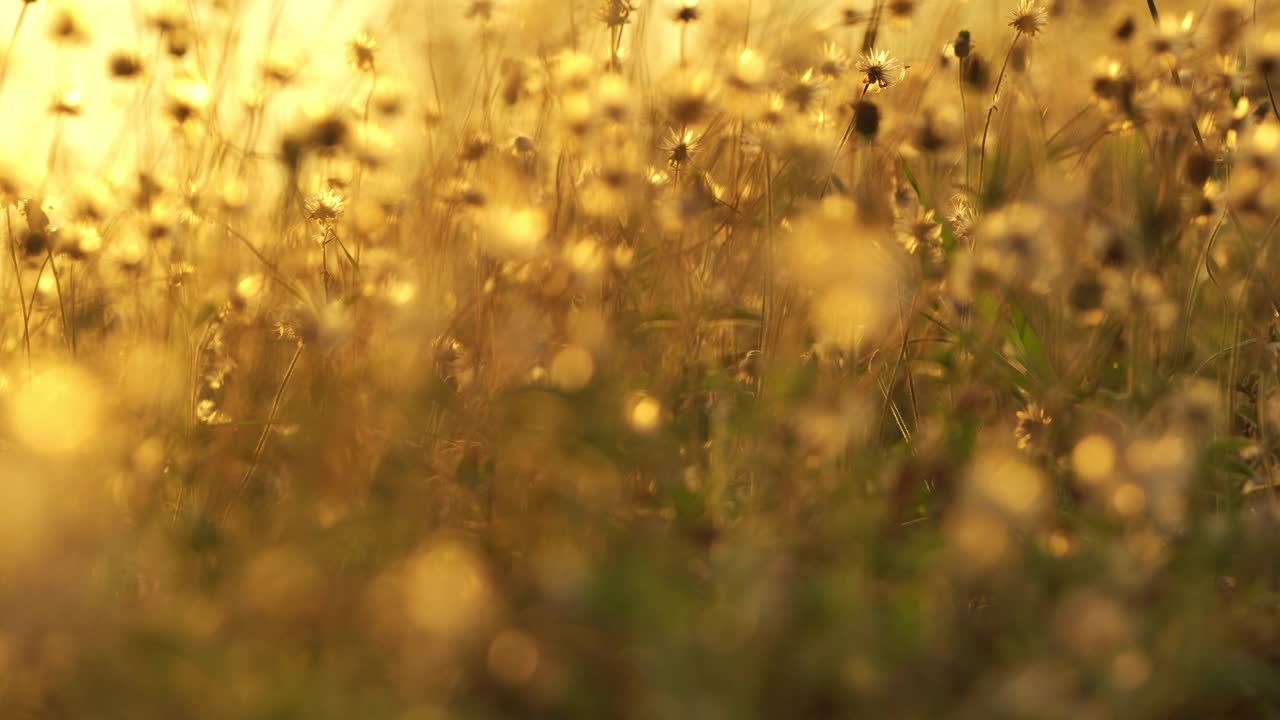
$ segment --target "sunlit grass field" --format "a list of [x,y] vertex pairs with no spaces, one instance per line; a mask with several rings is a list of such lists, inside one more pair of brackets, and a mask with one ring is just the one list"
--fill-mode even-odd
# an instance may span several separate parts
[[1280,238],[1280,0],[378,0],[0,0],[0,719],[389,719],[1266,718],[1280,715]]

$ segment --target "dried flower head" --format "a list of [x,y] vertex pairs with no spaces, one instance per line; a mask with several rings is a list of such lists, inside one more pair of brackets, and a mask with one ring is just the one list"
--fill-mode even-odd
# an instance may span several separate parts
[[74,7],[65,5],[58,8],[49,24],[49,35],[53,42],[70,45],[84,45],[90,41],[91,36],[87,25]]
[[271,50],[263,61],[261,71],[263,77],[267,82],[282,85],[287,85],[293,80],[299,70],[299,59],[296,53],[288,49],[275,48]]
[[1238,41],[1242,32],[1248,23],[1248,11],[1243,0],[1219,0],[1208,15],[1208,24],[1212,40],[1219,53],[1228,53]]
[[71,86],[56,92],[50,102],[49,111],[55,115],[67,117],[79,116],[83,110],[83,90],[77,86]]
[[667,156],[668,164],[674,167],[681,167],[689,162],[699,147],[699,137],[691,130],[677,131],[673,129],[669,131],[666,139],[660,147]]
[[1033,450],[1044,449],[1047,439],[1048,429],[1053,420],[1040,405],[1032,401],[1022,410],[1017,411],[1014,433],[1018,448],[1024,450]]
[[465,19],[474,20],[483,23],[491,22],[494,12],[494,4],[493,0],[473,0],[464,14]]
[[1137,28],[1134,18],[1130,15],[1126,15],[1112,28],[1112,36],[1118,43],[1126,43],[1130,41],[1135,33]]
[[193,78],[179,77],[169,82],[167,89],[167,100],[166,111],[170,118],[179,125],[185,125],[203,114],[210,101],[210,92],[208,86],[203,81]]
[[108,59],[108,71],[111,77],[122,80],[134,78],[142,74],[144,65],[140,55],[133,51],[127,50],[119,50],[112,53]]
[[857,65],[859,72],[863,73],[864,92],[868,90],[884,90],[902,80],[905,75],[906,66],[899,60],[890,55],[887,51],[873,49],[860,57]]
[[1258,43],[1253,53],[1253,62],[1255,70],[1259,75],[1272,81],[1280,78],[1280,33],[1271,32],[1265,35]]
[[342,217],[346,204],[346,198],[341,194],[331,189],[326,189],[313,196],[306,204],[306,210],[309,218],[324,225],[332,224]]
[[889,0],[886,6],[887,11],[892,20],[901,24],[909,23],[913,16],[916,9],[916,4],[915,0]]
[[823,76],[832,80],[841,78],[849,68],[850,58],[838,43],[827,42],[823,45],[821,58],[817,68],[818,72]]
[[162,34],[167,34],[186,29],[188,25],[188,15],[185,3],[180,3],[175,0],[158,0],[149,7],[146,18],[148,24]]
[[682,24],[690,24],[695,22],[700,18],[699,4],[699,0],[680,0],[678,5],[672,16],[674,22]]
[[946,217],[951,227],[954,237],[958,240],[967,242],[971,240],[979,217],[977,210],[967,196],[961,192],[951,198],[949,211]]
[[618,28],[630,23],[632,13],[638,9],[637,5],[628,0],[603,0],[602,4],[598,11],[598,17],[608,28]]
[[860,100],[853,106],[853,127],[858,134],[867,138],[872,138],[878,133],[881,120],[881,113],[879,108],[875,103],[868,100]]
[[977,257],[980,268],[992,274],[1005,283],[1021,286],[1032,285],[1049,269],[1052,244],[1046,233],[1046,215],[1041,206],[1014,204],[1002,208],[985,217],[978,230]]
[[1039,33],[1048,23],[1048,13],[1046,9],[1040,6],[1038,0],[1020,0],[1008,23],[1018,34],[1033,37]]
[[1156,33],[1151,37],[1149,42],[1152,52],[1161,55],[1179,56],[1190,48],[1192,44],[1192,37],[1196,27],[1195,18],[1192,13],[1187,13],[1179,20],[1169,17],[1165,17],[1161,19]]
[[765,60],[759,52],[751,48],[744,48],[732,60],[729,76],[730,83],[734,88],[745,92],[757,89],[765,78],[766,72],[766,65]]
[[935,212],[918,205],[913,214],[902,214],[895,222],[895,233],[898,240],[909,254],[923,256],[931,262],[938,263],[942,261],[944,253],[942,242],[942,225],[937,221]]
[[708,113],[711,104],[712,78],[708,73],[697,71],[681,70],[671,79],[667,93],[669,100],[669,108],[672,119],[678,124],[686,125],[696,123]]
[[786,91],[785,99],[793,104],[802,112],[807,110],[818,97],[822,87],[822,77],[815,74],[812,69],[808,69],[794,81]]
[[353,67],[362,72],[371,72],[375,70],[378,46],[378,40],[368,32],[362,31],[355,34],[348,43],[348,51],[349,59]]
[[14,207],[20,203],[25,191],[26,183],[18,171],[6,161],[0,161],[0,207],[7,208]]

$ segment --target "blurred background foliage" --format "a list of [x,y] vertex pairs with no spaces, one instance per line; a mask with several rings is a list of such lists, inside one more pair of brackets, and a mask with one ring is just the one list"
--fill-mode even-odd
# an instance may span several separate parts
[[7,255],[0,282],[0,717],[7,718],[910,718],[1280,717],[1280,520],[1275,489],[1280,418],[1276,235],[1280,219],[1279,3],[947,0],[780,3],[766,0],[389,0],[380,3],[201,0],[101,3],[7,0],[0,22],[13,28],[0,75],[0,190]]

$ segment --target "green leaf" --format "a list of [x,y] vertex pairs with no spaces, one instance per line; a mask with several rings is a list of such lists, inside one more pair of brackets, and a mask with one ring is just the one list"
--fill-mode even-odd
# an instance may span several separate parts
[[920,203],[926,208],[930,208],[931,206],[923,193],[916,178],[910,169],[905,159],[899,156],[902,169],[909,183],[915,192]]
[[1016,301],[1010,300],[1009,304],[1012,317],[1008,339],[1017,351],[1016,359],[1042,382],[1048,382],[1056,379],[1056,373],[1039,335],[1021,307]]

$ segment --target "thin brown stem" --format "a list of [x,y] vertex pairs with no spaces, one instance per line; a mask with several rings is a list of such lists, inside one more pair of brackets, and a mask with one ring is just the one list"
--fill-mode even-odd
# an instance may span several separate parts
[[864,32],[862,47],[864,53],[871,51],[875,45],[877,39],[884,6],[886,0],[878,0],[873,7],[866,30]]
[[0,66],[0,94],[2,94],[6,83],[15,45],[26,16],[29,6],[28,4],[24,3],[20,10],[7,48],[6,48],[2,66]]
[[13,231],[11,213],[11,208],[6,207],[5,214],[9,243],[10,255],[15,275],[23,322],[23,341],[28,373],[30,373],[31,367],[30,324],[30,313],[25,297],[22,280],[22,274],[17,252],[16,241]]
[[958,60],[959,88],[962,110],[963,149],[965,166],[965,192],[971,191],[971,162],[970,141],[966,94],[965,89],[965,57]]
[[47,262],[55,282],[55,290],[57,295],[60,317],[63,328],[64,340],[74,352],[74,347],[70,337],[70,325],[68,318],[64,300],[61,280],[54,256],[51,247],[46,249],[47,255]]
[[1018,41],[1023,36],[1019,30],[1015,35],[1005,55],[1001,70],[998,76],[992,98],[992,104],[987,113],[981,145],[979,175],[977,197],[981,197],[984,189],[986,149],[992,118],[998,106],[1000,92],[1013,51]]
[[243,496],[252,480],[264,452],[267,441],[275,425],[275,420],[285,391],[299,360],[305,345],[299,342],[274,397],[262,432],[255,447],[251,462],[235,494],[228,502],[224,509],[222,520],[224,524],[226,519],[235,503]]
[[1269,101],[1273,115],[1276,117],[1277,121],[1280,121],[1280,108],[1277,107],[1276,99],[1272,87],[1269,74],[1264,75],[1264,84],[1267,90]]

